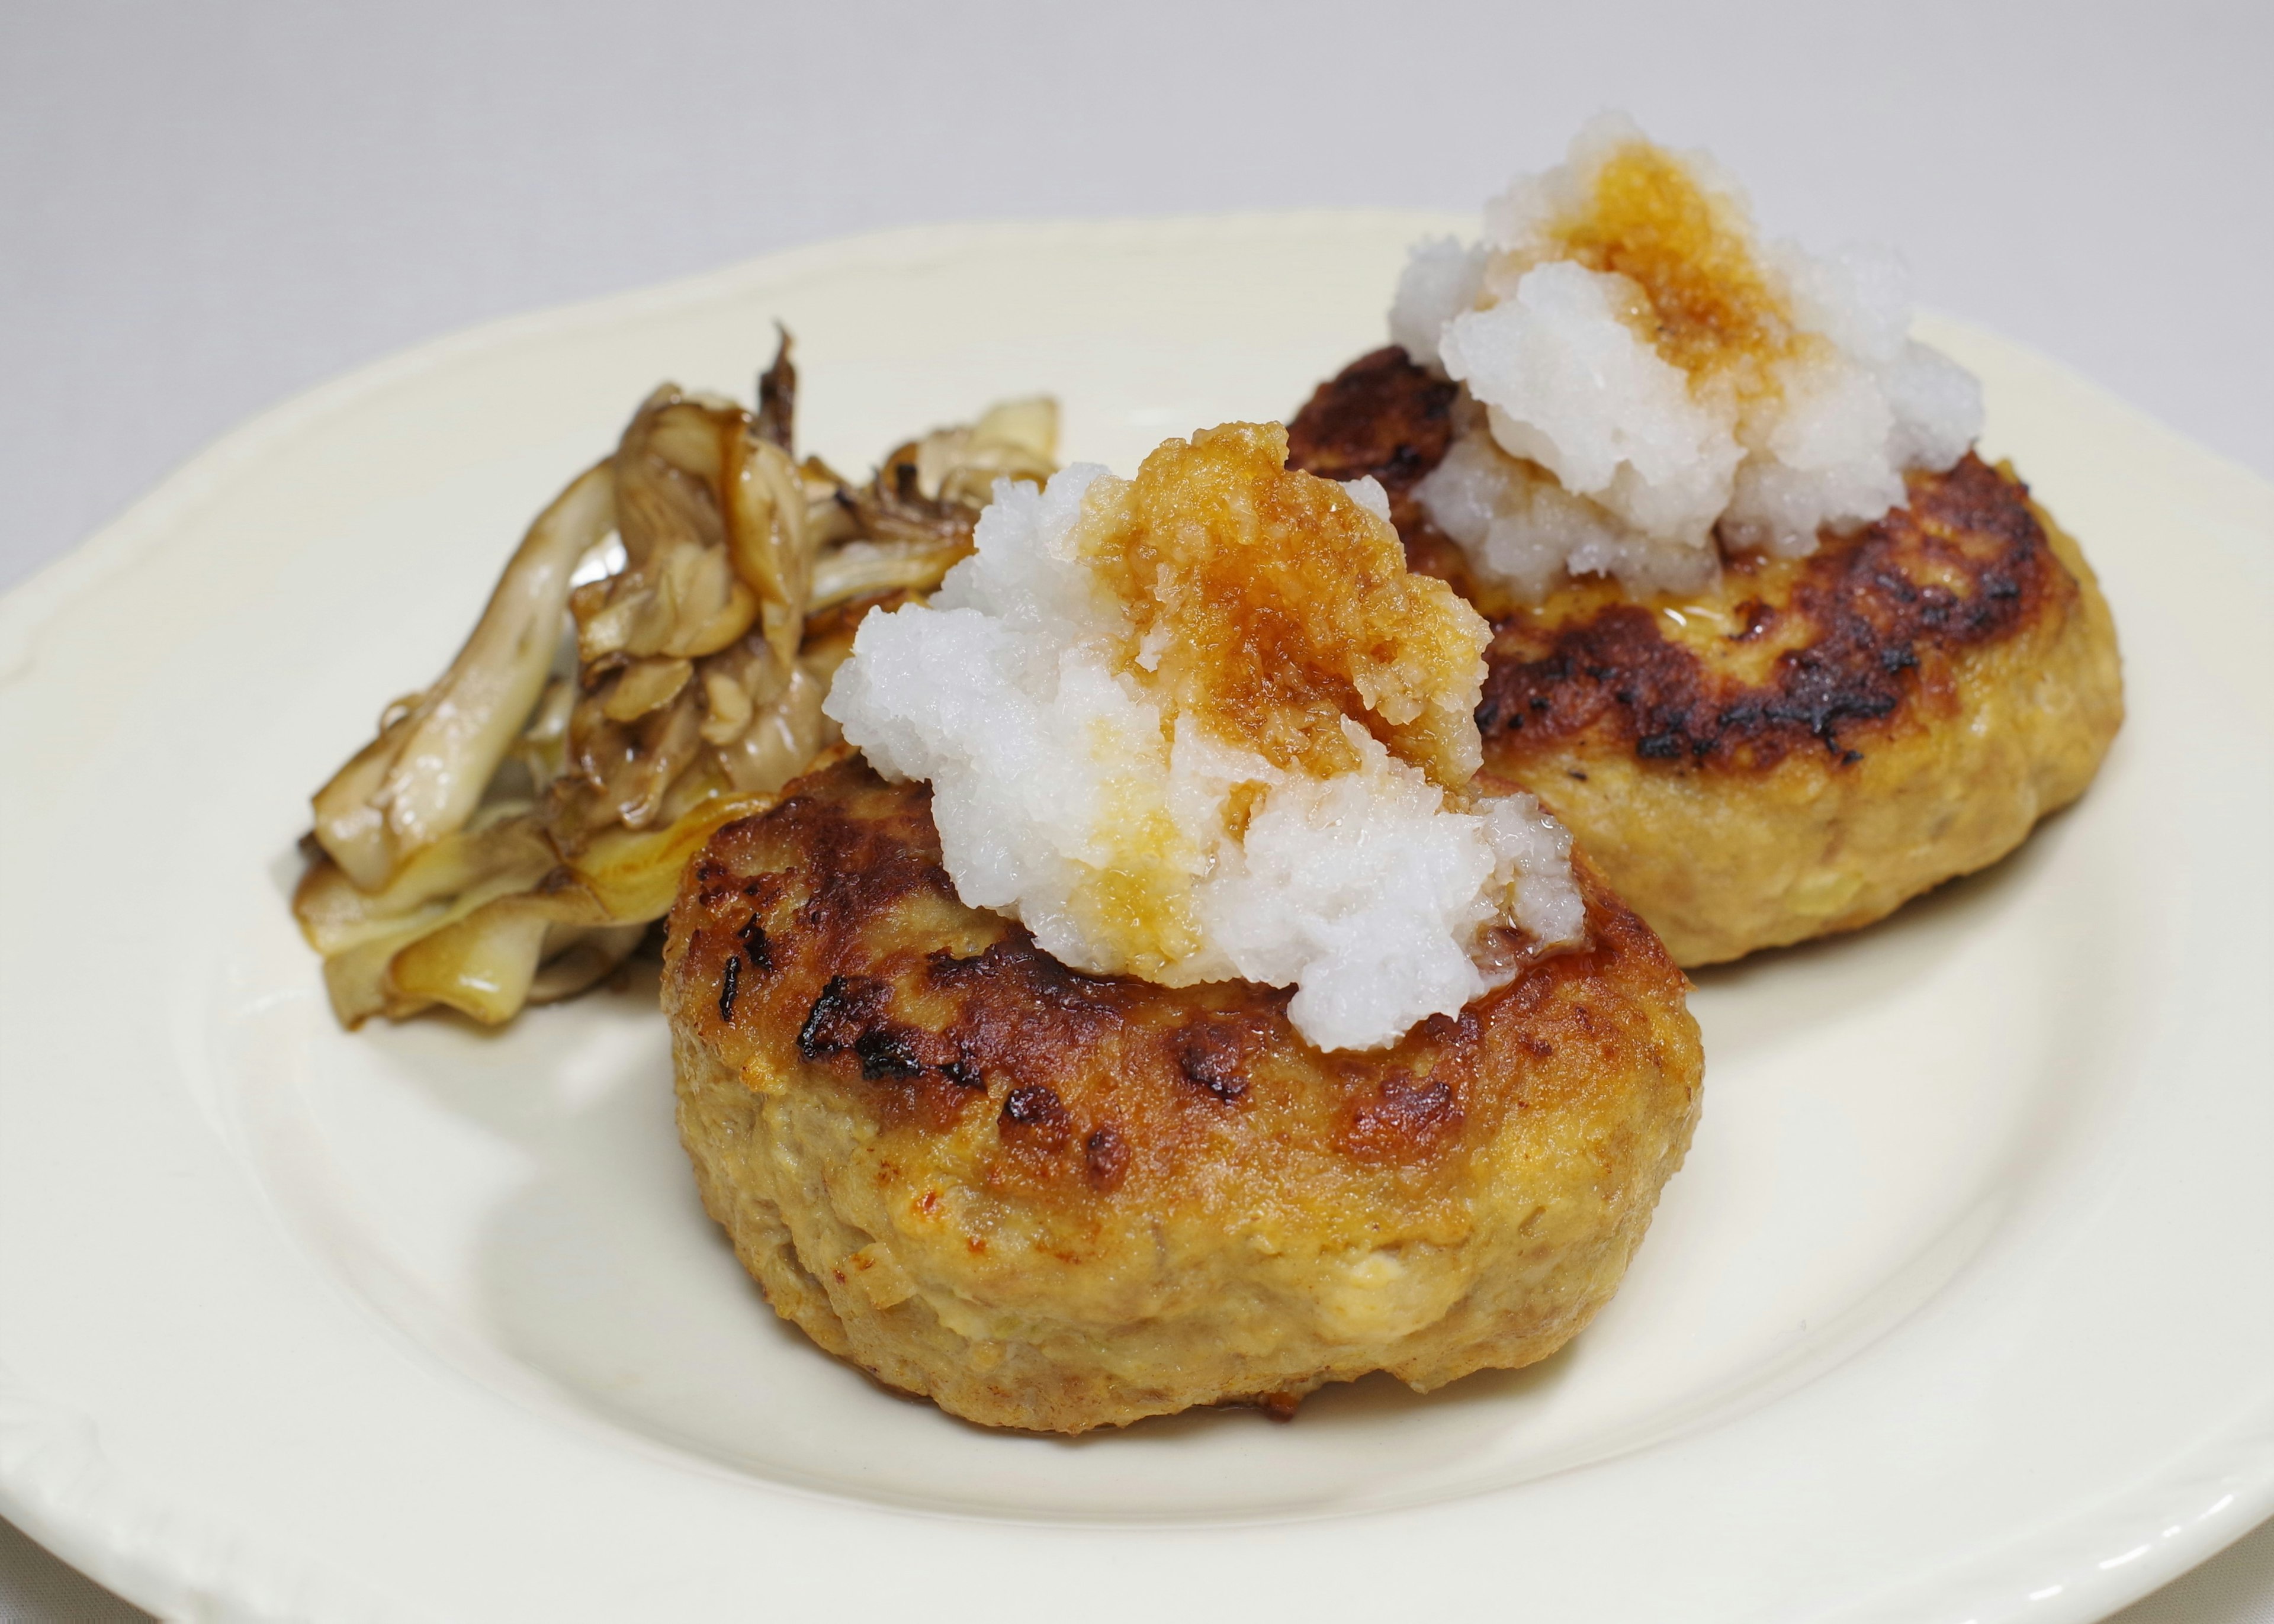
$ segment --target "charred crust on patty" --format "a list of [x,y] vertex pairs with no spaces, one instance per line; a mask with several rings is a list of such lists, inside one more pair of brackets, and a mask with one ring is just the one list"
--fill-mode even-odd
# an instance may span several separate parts
[[927,961],[928,974],[935,985],[948,989],[1005,977],[1018,980],[1035,998],[1053,1009],[1071,1014],[1110,1018],[1118,1007],[1112,991],[1121,978],[1093,976],[1071,968],[1040,949],[1022,932],[989,945],[983,952],[966,959],[935,951]]
[[1066,1141],[1071,1127],[1069,1116],[1057,1092],[1045,1084],[1027,1084],[1007,1091],[998,1120],[998,1134],[1006,1141],[1056,1150]]
[[773,967],[771,945],[758,915],[755,912],[749,920],[734,933],[742,946],[752,970],[761,974],[770,974]]
[[[1849,537],[1828,537],[1809,558],[1782,561],[1743,553],[1727,560],[1722,591],[1737,595],[1728,647],[1777,650],[1758,678],[1672,634],[1660,607],[1631,601],[1610,582],[1581,582],[1537,608],[1503,604],[1471,577],[1459,549],[1435,530],[1410,492],[1449,444],[1430,386],[1451,389],[1392,349],[1362,357],[1319,390],[1290,427],[1290,465],[1342,478],[1369,471],[1382,480],[1412,568],[1444,577],[1486,608],[1495,631],[1477,718],[1488,757],[1507,761],[1586,741],[1617,745],[1637,760],[1670,769],[1754,772],[1773,768],[1798,750],[1851,767],[1879,741],[1949,706],[1953,661],[2068,612],[2079,588],[2052,547],[2022,482],[1969,453],[1946,472],[1909,475],[1907,504]],[[1412,457],[1376,455],[1389,446],[1415,448]]]
[[[1286,1017],[1291,990],[1234,981],[1178,989],[1073,970],[1038,947],[1021,925],[963,907],[942,868],[923,785],[888,786],[855,757],[810,777],[773,812],[727,827],[710,849],[734,876],[732,888],[690,883],[674,916],[673,976],[708,975],[704,1034],[733,1064],[823,1072],[866,1087],[867,1109],[900,1132],[951,1132],[966,1102],[989,1099],[1005,1144],[1070,1146],[1082,1153],[1050,1165],[1093,1197],[1210,1140],[1218,1124],[1257,1109],[1258,1099],[1312,1098],[1319,1079],[1396,1071],[1432,1079],[1416,1096],[1390,1091],[1354,1116],[1318,1096],[1314,1145],[1354,1162],[1396,1162],[1418,1147],[1494,1132],[1504,1108],[1464,1093],[1480,1067],[1540,1066],[1561,1072],[1565,1039],[1593,1041],[1586,1015],[1564,1006],[1591,977],[1670,972],[1658,940],[1581,864],[1589,906],[1590,947],[1542,960],[1456,1018],[1434,1017],[1352,1069],[1308,1048]],[[749,906],[740,885],[754,870],[767,880],[758,927],[769,940],[773,973],[741,980],[735,1023],[718,1019],[716,991]],[[1434,1104],[1441,1084],[1466,1104],[1449,1114]]]
[[698,859],[691,876],[696,890],[706,904],[712,904],[735,887],[737,882],[730,871],[721,865],[709,859]]
[[[1232,981],[1177,988],[1071,970],[1038,948],[1020,923],[962,905],[943,869],[923,786],[886,783],[854,757],[802,778],[772,812],[720,830],[704,856],[734,883],[685,882],[671,919],[662,997],[673,1027],[682,1131],[704,1199],[778,1310],[883,1380],[977,1421],[1070,1432],[1208,1402],[1294,1400],[1320,1384],[1383,1369],[1426,1390],[1480,1367],[1528,1365],[1565,1342],[1607,1298],[1695,1121],[1701,1063],[1683,980],[1657,939],[1577,855],[1590,945],[1534,963],[1454,1018],[1431,1018],[1382,1050],[1323,1053],[1305,1043],[1287,1016],[1290,991]],[[720,1020],[716,992],[755,907],[773,970],[742,974],[733,1021]]]
[[1372,1162],[1404,1162],[1422,1159],[1454,1141],[1462,1124],[1464,1112],[1457,1093],[1448,1080],[1434,1078],[1421,1080],[1404,1072],[1394,1072],[1380,1079],[1372,1094],[1353,1105],[1343,1139],[1344,1147],[1354,1159]]
[[1109,1124],[1099,1126],[1087,1137],[1084,1145],[1086,1168],[1091,1183],[1102,1192],[1109,1193],[1119,1188],[1127,1169],[1129,1153],[1127,1142],[1115,1127]]
[[1378,480],[1391,500],[1393,520],[1403,535],[1420,515],[1410,494],[1413,485],[1442,460],[1451,442],[1457,386],[1413,365],[1401,348],[1391,345],[1363,356],[1319,387],[1291,423],[1289,466],[1344,482],[1371,476]]
[[983,1079],[952,1037],[892,1017],[892,985],[879,978],[841,974],[831,977],[812,1001],[794,1039],[797,1053],[811,1064],[838,1064],[866,1082],[903,1086],[898,1104],[945,1125],[957,1116],[958,1096],[984,1087]]
[[925,1039],[931,1035],[920,1030],[891,1023],[880,1023],[861,1033],[852,1046],[860,1060],[862,1078],[868,1081],[917,1078],[929,1069],[944,1069],[952,1060],[941,1060],[936,1068],[928,1064],[924,1056]]
[[1252,1024],[1241,1019],[1206,1018],[1179,1031],[1171,1043],[1178,1071],[1183,1079],[1227,1103],[1238,1101],[1248,1092],[1248,1049],[1260,1040]]
[[811,1004],[795,1041],[799,1052],[809,1061],[825,1060],[851,1049],[879,1014],[889,997],[889,987],[875,978],[837,975],[825,983]]
[[1772,768],[1796,749],[1812,749],[1851,765],[1880,732],[1942,698],[1952,658],[1969,648],[2009,638],[2074,596],[2075,584],[2054,556],[2022,485],[1969,455],[1946,473],[1911,475],[1909,503],[1851,537],[1828,538],[1815,555],[1787,564],[1741,554],[1728,566],[1731,576],[1779,575],[1781,603],[1748,598],[1730,643],[1781,643],[1766,681],[1751,681],[1709,662],[1668,630],[1663,615],[1642,605],[1618,601],[1565,621],[1519,609],[1497,618],[1478,719],[1489,752],[1525,751],[1595,733],[1625,740],[1641,760],[1749,770]]

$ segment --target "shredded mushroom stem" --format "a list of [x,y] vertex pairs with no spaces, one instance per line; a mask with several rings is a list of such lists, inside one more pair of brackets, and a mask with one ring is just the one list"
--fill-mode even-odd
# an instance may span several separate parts
[[809,557],[805,497],[797,470],[781,447],[757,437],[753,414],[734,403],[663,387],[650,395],[627,429],[615,457],[619,529],[628,562],[621,574],[579,590],[572,603],[579,624],[579,658],[588,665],[614,656],[688,658],[724,650],[757,622],[766,643],[785,663],[794,656],[802,627]]
[[[1056,405],[1045,399],[1016,402],[899,447],[868,484],[855,487],[818,462],[793,460],[794,383],[787,336],[758,389],[758,411],[666,385],[643,402],[611,458],[582,476],[532,525],[467,645],[436,687],[391,707],[380,735],[316,796],[318,846],[293,904],[343,1025],[447,1005],[489,1025],[508,1020],[524,1004],[574,996],[608,975],[669,906],[685,864],[719,826],[772,808],[784,785],[841,746],[820,704],[861,616],[872,606],[927,594],[969,549],[972,528],[998,477],[1043,481],[1055,470]],[[622,541],[622,568],[571,591],[570,574],[613,530]],[[553,675],[565,622],[576,673]]]
[[583,555],[605,538],[614,520],[611,467],[604,462],[579,477],[537,519],[509,563],[477,628],[435,686],[391,708],[377,739],[355,756],[313,798],[316,838],[351,880],[365,890],[383,888],[413,853],[464,826],[546,686],[573,570]]
[[990,500],[994,480],[1001,477],[1040,484],[1056,470],[1057,403],[1050,397],[1038,396],[997,404],[969,427],[936,431],[915,443],[918,491],[926,497],[980,508]]
[[949,568],[971,552],[968,538],[945,541],[847,541],[817,560],[814,571],[811,607],[816,610],[864,596],[895,590],[931,590]]
[[361,891],[335,862],[320,860],[310,866],[296,891],[294,910],[312,945],[329,956],[410,929],[426,930],[439,926],[453,904],[484,886],[521,889],[542,880],[557,861],[535,819],[508,803],[496,819],[486,817],[417,853],[386,887],[375,892]]
[[728,543],[739,575],[759,593],[764,641],[785,666],[794,659],[802,636],[813,551],[807,524],[807,505],[800,473],[783,447],[744,432],[733,437],[720,480],[728,498]]
[[1043,484],[1057,470],[1058,408],[1048,396],[998,403],[973,425],[934,431],[893,450],[866,488],[855,489],[824,469],[808,468],[820,477],[809,485],[816,498],[809,522],[829,542],[814,563],[808,614],[861,598],[898,592],[923,597],[936,589],[948,569],[972,552],[972,530],[998,478]]

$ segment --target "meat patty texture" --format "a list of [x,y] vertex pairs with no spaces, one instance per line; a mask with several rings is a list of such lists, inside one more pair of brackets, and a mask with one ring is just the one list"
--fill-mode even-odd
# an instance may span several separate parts
[[984,1425],[1072,1432],[1224,1401],[1286,1405],[1319,1385],[1384,1369],[1424,1391],[1480,1368],[1525,1365],[1562,1346],[1610,1297],[1686,1148],[1698,1111],[1703,1058],[1683,978],[1653,934],[1582,864],[1591,946],[1533,963],[1510,984],[1376,1052],[1324,1054],[1305,1044],[1286,1019],[1287,992],[1237,981],[1177,988],[1072,971],[1037,949],[1023,927],[960,903],[944,868],[923,785],[889,785],[852,756],[803,778],[772,812],[723,829],[688,871],[669,925],[664,1000],[674,1036],[680,1125],[705,1204],[777,1312],[882,1381]]
[[1553,807],[1620,895],[1657,930],[1678,962],[1695,966],[1871,923],[1932,885],[1993,863],[2089,785],[2123,718],[2121,675],[2112,620],[2089,564],[2013,473],[1969,455],[1946,472],[1909,475],[1906,506],[1800,560],[1736,555],[1708,590],[1644,600],[1607,578],[1579,578],[1531,605],[1477,578],[1412,495],[1450,445],[1455,389],[1389,348],[1362,357],[1318,390],[1291,426],[1291,465],[1335,478],[1379,477],[1414,568],[1445,577],[1493,621],[1488,675],[1478,714],[1488,770],[1528,787]]

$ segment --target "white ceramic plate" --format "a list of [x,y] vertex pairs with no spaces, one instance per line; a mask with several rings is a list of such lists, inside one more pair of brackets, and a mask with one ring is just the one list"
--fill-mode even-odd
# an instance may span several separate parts
[[2133,717],[2093,792],[2007,861],[1860,936],[1700,977],[1710,1069],[1704,1124],[1621,1297],[1557,1358],[1419,1399],[1382,1379],[1319,1395],[1287,1426],[1250,1412],[1202,1413],[1072,1442],[987,1433],[881,1392],[773,1320],[700,1212],[671,1126],[666,1039],[649,986],[531,1015],[498,1036],[442,1019],[340,1034],[284,906],[305,800],[388,701],[441,668],[526,521],[659,379],[743,391],[782,317],[799,334],[803,443],[856,466],[909,432],[1039,387],[1061,394],[1070,454],[1127,468],[1160,437],[1224,418],[1280,416],[1376,335],[1402,246],[1438,219],[1315,215],[1215,222],[921,231],[784,255],[688,285],[485,328],[322,389],[230,438],[0,609],[0,1511],[145,1606],[207,1619],[1347,1618],[2087,1620],[2136,1597],[2274,1512],[2274,1091],[2269,1091],[2268,637],[2274,492],[2006,343],[1941,322],[1931,333],[1986,380],[1992,431],[2101,568],[2123,635]]

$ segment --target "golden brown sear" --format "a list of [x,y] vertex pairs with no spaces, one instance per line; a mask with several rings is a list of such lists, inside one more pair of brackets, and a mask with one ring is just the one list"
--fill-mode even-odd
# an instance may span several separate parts
[[1548,1355],[1578,1331],[1614,1290],[1695,1124],[1702,1062],[1683,979],[1648,930],[1581,864],[1593,945],[1540,963],[1454,1018],[1432,1018],[1387,1050],[1326,1055],[1306,1045],[1286,1020],[1287,992],[1237,981],[1179,988],[1073,972],[1037,949],[1021,926],[960,904],[944,869],[923,785],[889,785],[852,756],[803,778],[773,812],[723,829],[688,871],[670,923],[664,1000],[674,1034],[681,1126],[706,1206],[779,1313],[884,1381],[984,1424],[1072,1432],[1225,1400],[1287,1405],[1315,1387],[1383,1368],[1424,1391],[1480,1368],[1520,1366]]
[[1910,475],[1908,506],[1799,560],[1737,554],[1709,590],[1638,600],[1608,578],[1577,579],[1532,606],[1471,575],[1461,550],[1433,527],[1412,492],[1450,444],[1455,388],[1388,348],[1363,357],[1319,389],[1291,426],[1291,465],[1344,480],[1371,473],[1383,483],[1412,568],[1445,577],[1491,619],[1495,634],[1478,718],[1488,768],[1548,800],[1618,892],[1656,929],[1679,963],[1698,966],[1872,922],[1931,885],[1992,863],[2019,844],[2039,817],[2083,793],[2122,719],[2121,679],[2112,623],[2089,564],[2011,472],[1968,455],[1946,473]]

